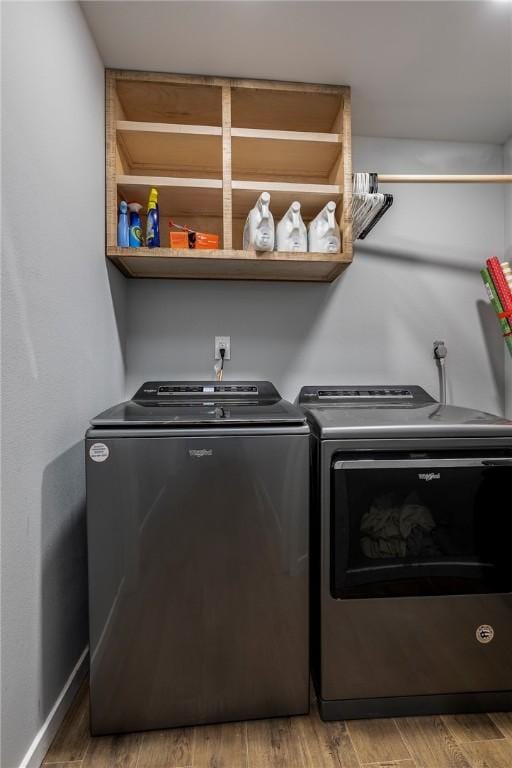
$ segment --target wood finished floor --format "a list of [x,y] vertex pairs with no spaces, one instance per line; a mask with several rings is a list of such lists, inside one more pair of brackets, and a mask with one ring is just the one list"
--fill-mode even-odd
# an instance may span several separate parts
[[88,687],[83,684],[42,764],[54,768],[363,768],[499,768],[512,768],[512,713],[424,717],[327,723],[320,721],[314,701],[309,716],[177,729],[113,737],[90,737],[88,721]]

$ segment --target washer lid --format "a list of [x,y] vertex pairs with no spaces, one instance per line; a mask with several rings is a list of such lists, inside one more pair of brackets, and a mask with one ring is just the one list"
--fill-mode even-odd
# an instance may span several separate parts
[[113,427],[117,428],[139,426],[161,427],[198,425],[225,426],[248,425],[305,424],[306,418],[303,412],[282,398],[270,382],[248,381],[226,381],[222,382],[200,381],[159,381],[147,382],[138,390],[133,399],[110,408],[90,421],[92,426]]

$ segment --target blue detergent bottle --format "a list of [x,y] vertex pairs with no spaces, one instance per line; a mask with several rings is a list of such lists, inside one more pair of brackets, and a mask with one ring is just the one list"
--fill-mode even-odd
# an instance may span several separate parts
[[148,203],[146,229],[146,243],[147,247],[160,247],[159,219],[158,196],[158,190],[155,188],[151,188]]
[[128,206],[125,201],[121,201],[119,205],[118,227],[117,232],[117,243],[119,247],[128,247],[129,243],[129,235],[128,212]]
[[142,247],[142,227],[140,215],[140,211],[142,208],[142,204],[135,202],[128,203],[128,208],[130,212],[129,233],[129,247]]

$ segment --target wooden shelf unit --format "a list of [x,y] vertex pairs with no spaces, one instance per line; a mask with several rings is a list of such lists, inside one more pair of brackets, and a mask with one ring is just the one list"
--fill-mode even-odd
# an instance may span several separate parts
[[[350,211],[352,185],[350,88],[338,86],[106,70],[106,143],[107,255],[127,276],[140,277],[333,281],[353,260]],[[307,224],[329,200],[335,200],[342,237],[341,254],[264,252],[242,251],[242,235],[246,216],[263,190],[271,194],[271,208],[276,224],[295,198],[301,202],[303,218]],[[152,185],[159,190],[161,248],[118,248],[117,243],[117,215],[119,200],[138,201],[145,207]],[[175,222],[219,235],[221,247],[218,251],[168,249],[168,220],[171,216]]]

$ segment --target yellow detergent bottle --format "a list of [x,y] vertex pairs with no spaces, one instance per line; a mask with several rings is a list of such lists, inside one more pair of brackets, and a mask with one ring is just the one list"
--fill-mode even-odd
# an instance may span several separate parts
[[158,191],[156,188],[152,188],[149,196],[147,212],[146,235],[146,243],[147,247],[160,247],[159,217],[158,198]]

